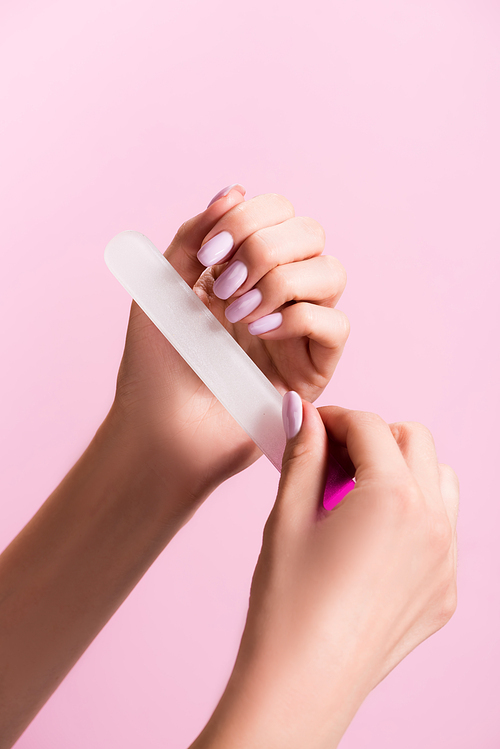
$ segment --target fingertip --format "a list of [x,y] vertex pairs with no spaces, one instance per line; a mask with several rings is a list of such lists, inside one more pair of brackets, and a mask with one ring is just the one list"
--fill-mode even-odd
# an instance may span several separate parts
[[327,440],[327,433],[319,412],[313,403],[303,400],[303,421],[302,428],[305,429],[306,427],[309,432],[313,431],[315,435],[314,439],[325,439],[325,443]]
[[287,440],[293,439],[299,432],[302,425],[303,417],[303,411],[302,400],[299,394],[295,391],[289,391],[283,396],[282,409],[282,416],[285,433]]
[[311,440],[316,442],[323,437],[326,437],[326,431],[318,411],[312,403],[302,399],[296,391],[289,391],[283,396],[282,414],[285,433],[288,442],[298,437],[300,441],[307,441]]
[[328,441],[323,424],[315,407],[310,403],[304,400],[294,391],[290,391],[284,395],[283,404],[284,425],[287,436],[287,442],[283,457],[282,469],[278,496],[279,506],[287,508],[287,515],[290,511],[295,517],[303,518],[305,514],[315,513],[321,502],[324,491],[328,450]]
[[208,210],[203,211],[182,224],[171,243],[164,253],[165,257],[186,282],[192,287],[198,279],[203,271],[202,266],[207,264],[198,259],[197,255],[211,237],[217,235],[217,224],[225,214],[244,200],[240,191],[231,190],[224,201],[219,202]]
[[246,189],[242,185],[238,183],[234,183],[228,186],[227,186],[221,190],[212,198],[207,207],[207,209],[214,203],[218,200],[229,195],[230,192],[234,190],[240,193],[244,197],[246,193]]
[[283,320],[283,315],[280,311],[263,316],[248,324],[248,330],[251,335],[262,336],[268,333],[271,333],[277,330],[281,327]]

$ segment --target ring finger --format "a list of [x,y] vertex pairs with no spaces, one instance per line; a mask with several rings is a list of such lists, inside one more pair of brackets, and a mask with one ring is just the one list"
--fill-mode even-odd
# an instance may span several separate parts
[[306,260],[277,266],[263,276],[254,288],[239,296],[226,309],[226,318],[232,323],[241,322],[250,323],[277,310],[287,303],[293,301],[305,301],[314,302],[323,306],[334,307],[344,290],[346,281],[345,270],[339,261],[331,256],[323,255]]

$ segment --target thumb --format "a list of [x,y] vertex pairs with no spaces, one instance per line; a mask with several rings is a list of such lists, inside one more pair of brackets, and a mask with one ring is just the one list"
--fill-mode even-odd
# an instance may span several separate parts
[[294,516],[316,512],[321,505],[325,486],[328,458],[328,440],[326,431],[319,413],[313,405],[306,401],[302,401],[297,392],[290,391],[283,397],[283,420],[287,441],[283,457],[282,470],[277,499],[277,504],[286,509],[286,514],[290,513]]

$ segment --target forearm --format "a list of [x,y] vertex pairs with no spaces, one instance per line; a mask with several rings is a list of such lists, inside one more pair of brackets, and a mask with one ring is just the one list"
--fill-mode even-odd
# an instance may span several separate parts
[[126,436],[110,414],[81,458],[37,513],[0,557],[0,748],[10,747],[30,722],[88,646],[124,600],[169,541],[190,516],[173,470],[169,484],[154,471],[147,445]]

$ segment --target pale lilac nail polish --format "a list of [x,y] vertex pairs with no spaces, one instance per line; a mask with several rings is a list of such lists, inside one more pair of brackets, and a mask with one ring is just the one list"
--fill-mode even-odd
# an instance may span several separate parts
[[302,425],[303,411],[302,401],[298,393],[294,391],[289,391],[283,396],[282,411],[282,416],[285,433],[287,440],[291,439],[297,435]]
[[204,244],[197,254],[198,261],[208,267],[219,263],[226,259],[233,247],[234,243],[232,235],[228,231],[223,231]]
[[283,318],[282,314],[280,312],[267,315],[256,320],[248,325],[249,332],[253,335],[258,335],[277,329],[282,323]]
[[245,195],[246,191],[239,183],[234,183],[224,188],[215,195],[210,202],[207,207],[208,208],[215,202],[221,198],[227,196],[231,190],[236,189],[243,195]]
[[250,290],[226,308],[225,315],[227,320],[232,323],[236,323],[251,313],[258,307],[262,300],[262,294],[259,289],[255,289]]
[[227,299],[234,294],[237,289],[241,286],[248,276],[248,270],[245,264],[240,261],[235,261],[215,280],[213,287],[213,293],[219,298],[224,300]]

